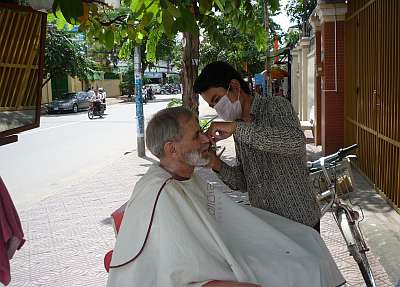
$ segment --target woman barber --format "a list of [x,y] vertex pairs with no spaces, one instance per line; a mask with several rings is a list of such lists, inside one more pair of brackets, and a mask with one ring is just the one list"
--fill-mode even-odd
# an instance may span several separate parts
[[314,228],[319,232],[320,210],[308,179],[308,171],[306,167],[306,150],[305,137],[301,129],[299,120],[290,103],[285,98],[268,96],[264,97],[258,95],[252,96],[248,86],[239,73],[229,64],[217,61],[207,65],[203,70],[195,82],[194,89],[213,108],[224,121],[214,121],[206,133],[212,141],[218,141],[233,136],[235,143],[237,165],[231,166],[214,155],[209,165],[230,188],[248,193],[251,205],[274,213]]

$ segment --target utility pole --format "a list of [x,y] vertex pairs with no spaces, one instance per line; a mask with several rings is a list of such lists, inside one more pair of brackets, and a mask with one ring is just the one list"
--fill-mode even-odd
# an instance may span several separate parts
[[135,83],[135,96],[136,108],[137,130],[137,149],[139,157],[144,157],[145,155],[144,127],[143,99],[142,96],[142,86],[141,63],[141,46],[135,47],[134,58]]
[[272,83],[271,76],[272,78],[271,67],[269,57],[270,56],[269,51],[269,15],[268,0],[264,0],[263,2],[264,14],[264,28],[266,32],[267,36],[267,48],[266,57],[265,68],[267,72],[266,73],[268,77],[267,82],[267,95],[272,95]]

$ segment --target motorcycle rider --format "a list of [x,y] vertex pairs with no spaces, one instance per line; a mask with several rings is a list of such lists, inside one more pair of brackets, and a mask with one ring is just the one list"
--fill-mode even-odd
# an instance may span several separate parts
[[94,92],[93,97],[92,95],[93,111],[94,113],[101,112],[102,106],[102,101],[101,96],[98,89],[97,88]]

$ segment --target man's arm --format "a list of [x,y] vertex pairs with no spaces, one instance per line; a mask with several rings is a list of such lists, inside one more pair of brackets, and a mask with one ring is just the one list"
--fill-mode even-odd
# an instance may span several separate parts
[[272,123],[273,127],[256,126],[252,123],[244,122],[237,122],[235,131],[234,132],[238,141],[248,144],[259,150],[285,155],[293,155],[303,151],[305,144],[305,137],[296,114],[295,114],[290,102],[283,98],[277,97],[273,103],[273,115],[271,115],[271,120],[276,121],[277,125],[273,126],[276,123]]
[[203,287],[261,287],[260,285],[249,283],[245,283],[229,281],[223,281],[216,280],[209,282],[202,286]]

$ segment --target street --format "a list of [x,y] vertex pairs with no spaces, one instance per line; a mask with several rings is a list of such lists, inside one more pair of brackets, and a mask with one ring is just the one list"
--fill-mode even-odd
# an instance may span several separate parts
[[[135,103],[128,103],[115,104],[107,106],[106,115],[102,118],[88,119],[86,110],[76,114],[70,113],[45,115],[41,117],[41,123],[39,128],[20,133],[18,143],[2,146],[0,150],[0,174],[7,186],[17,208],[28,208],[34,203],[52,194],[64,185],[73,184],[78,177],[89,176],[102,168],[126,152],[136,152],[137,141],[136,136],[136,120]],[[155,100],[144,105],[145,122],[157,111],[166,107],[170,99],[180,95],[157,95]]]

